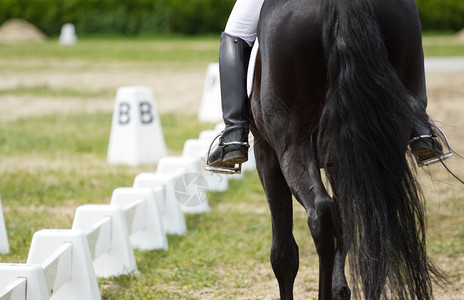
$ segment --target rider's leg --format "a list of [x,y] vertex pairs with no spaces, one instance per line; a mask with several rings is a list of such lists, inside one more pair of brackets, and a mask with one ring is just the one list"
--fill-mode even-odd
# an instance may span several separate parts
[[226,33],[233,36],[238,37],[247,42],[251,47],[254,42],[256,38],[257,34],[257,27],[260,13],[262,5],[265,0],[237,0],[230,15],[224,31]]
[[248,65],[251,51],[251,47],[255,40],[257,32],[257,25],[262,4],[264,0],[237,0],[230,16],[224,32],[221,36],[219,59],[221,93],[223,116],[225,127],[218,147],[212,151],[208,158],[208,164],[212,166],[225,167],[230,167],[237,163],[242,163],[246,161],[248,157],[248,142],[249,122],[250,116],[248,99],[246,87],[246,78]]
[[[442,146],[440,142],[434,134],[431,128],[432,124],[428,127],[424,125],[416,124],[412,129],[411,134],[411,138],[410,147],[413,154],[415,155],[419,162],[423,162],[433,158],[441,156],[443,154],[443,150]],[[422,79],[421,88],[419,94],[419,100],[425,111],[427,105],[426,82],[424,69],[422,67]]]
[[208,157],[208,164],[212,166],[219,166],[230,167],[237,163],[242,163],[246,161],[248,157],[248,143],[249,121],[250,117],[246,86],[246,78],[248,63],[251,51],[251,47],[242,39],[223,33],[221,37],[219,65],[223,116],[225,127],[219,145]]

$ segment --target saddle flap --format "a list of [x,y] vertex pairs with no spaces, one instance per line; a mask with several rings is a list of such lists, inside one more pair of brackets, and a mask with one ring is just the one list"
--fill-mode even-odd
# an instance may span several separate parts
[[259,47],[258,39],[256,39],[251,51],[249,63],[247,73],[247,91],[248,97],[251,97],[251,95],[253,87],[254,73],[256,62],[257,55]]

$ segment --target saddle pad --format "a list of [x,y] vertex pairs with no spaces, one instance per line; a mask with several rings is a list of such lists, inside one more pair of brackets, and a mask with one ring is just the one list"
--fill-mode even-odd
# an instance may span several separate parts
[[247,91],[248,97],[250,97],[252,92],[254,76],[254,70],[256,62],[257,54],[259,46],[258,44],[258,40],[256,39],[251,51],[248,69],[247,74]]

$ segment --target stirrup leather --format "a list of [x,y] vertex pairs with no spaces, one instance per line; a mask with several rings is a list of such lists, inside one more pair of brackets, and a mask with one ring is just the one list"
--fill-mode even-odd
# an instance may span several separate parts
[[251,146],[246,142],[232,142],[226,143],[222,142],[221,138],[223,134],[222,132],[216,136],[211,143],[207,154],[206,164],[204,168],[204,170],[209,171],[213,173],[224,174],[228,175],[241,174],[241,168],[242,164],[236,164],[228,166],[220,166],[222,167],[215,166],[211,166],[209,160],[210,153],[216,140],[219,138],[220,141],[218,145],[224,146],[231,145],[240,145],[245,146],[248,148]]
[[434,126],[437,130],[436,134],[433,133],[428,135],[423,135],[416,137],[412,138],[409,142],[410,143],[424,138],[428,138],[437,139],[441,142],[442,142],[443,150],[443,154],[437,156],[432,158],[421,161],[416,157],[416,161],[419,167],[431,165],[431,164],[444,161],[446,159],[453,156],[453,152],[450,145],[449,141],[443,130],[441,129],[437,126]]

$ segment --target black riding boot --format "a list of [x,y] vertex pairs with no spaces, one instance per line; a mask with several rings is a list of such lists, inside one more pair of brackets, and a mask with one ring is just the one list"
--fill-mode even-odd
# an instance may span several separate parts
[[[442,145],[433,131],[432,127],[437,125],[432,125],[431,123],[429,127],[423,125],[415,124],[411,132],[411,139],[409,145],[412,152],[416,157],[419,164],[422,164],[434,158],[437,158],[443,155],[443,149]],[[419,96],[419,100],[425,110],[427,106],[427,98],[425,80],[425,72],[423,72],[421,91]]]
[[220,82],[221,90],[223,116],[225,128],[219,141],[219,145],[211,153],[208,157],[208,165],[215,167],[222,167],[231,168],[236,164],[240,164],[248,160],[248,137],[250,116],[246,86],[246,79],[249,60],[251,51],[251,47],[242,39],[222,33],[221,38],[219,57]]

